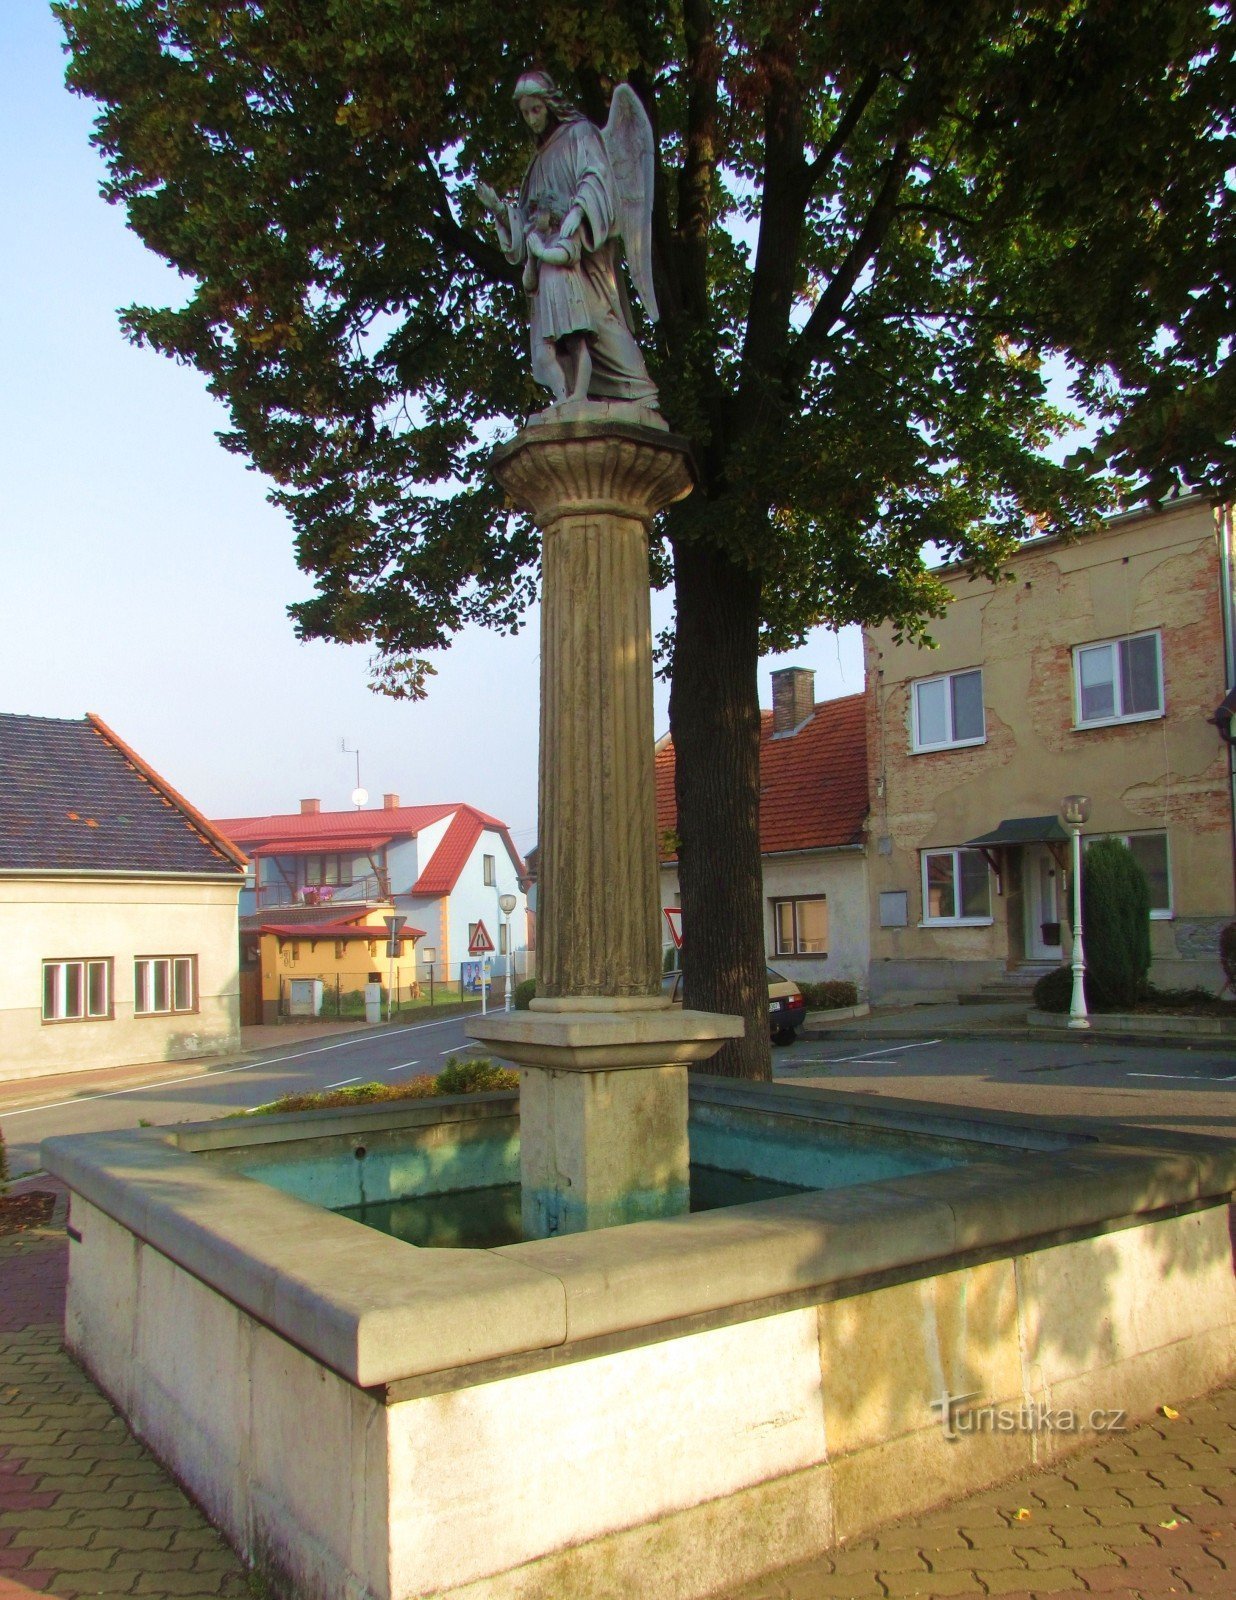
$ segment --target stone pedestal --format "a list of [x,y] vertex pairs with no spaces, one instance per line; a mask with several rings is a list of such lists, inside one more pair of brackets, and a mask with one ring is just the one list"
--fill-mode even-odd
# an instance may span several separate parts
[[688,1203],[686,1062],[704,1060],[742,1029],[741,1019],[672,1010],[661,994],[660,900],[654,781],[648,525],[659,510],[690,493],[693,483],[687,445],[648,412],[587,404],[558,421],[541,418],[494,454],[494,471],[514,501],[529,510],[543,530],[537,993],[530,1013],[473,1020],[468,1033],[521,1067],[521,1168],[525,1235],[535,1237],[684,1212]]

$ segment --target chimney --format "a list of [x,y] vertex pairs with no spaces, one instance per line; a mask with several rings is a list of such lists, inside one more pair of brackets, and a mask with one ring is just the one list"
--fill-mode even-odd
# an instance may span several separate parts
[[385,793],[383,796],[383,809],[388,810],[399,809],[400,805],[399,795],[396,793]]
[[300,813],[303,815],[316,815],[320,813],[321,805],[320,799],[314,798],[302,798],[300,801]]
[[814,670],[791,667],[772,672],[773,714],[773,735],[777,736],[792,733],[810,718],[814,710]]

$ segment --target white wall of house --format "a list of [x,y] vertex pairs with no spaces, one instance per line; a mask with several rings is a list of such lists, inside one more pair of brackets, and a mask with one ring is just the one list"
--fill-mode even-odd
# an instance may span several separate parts
[[[869,897],[865,851],[861,849],[839,849],[780,856],[767,856],[762,859],[765,949],[769,964],[796,982],[851,980],[864,998],[867,991],[869,956]],[[786,956],[776,952],[775,905],[778,900],[817,899],[822,896],[827,907],[828,935],[826,954]],[[677,873],[673,865],[661,868],[661,907],[680,905]],[[664,918],[661,931],[663,949],[671,942]]]
[[[448,930],[444,943],[448,944],[451,980],[459,979],[461,962],[476,959],[468,954],[469,925],[482,921],[495,947],[491,969],[495,975],[505,974],[505,959],[500,952],[499,926],[506,921],[499,907],[499,897],[508,892],[516,895],[517,903],[509,918],[514,971],[517,982],[525,974],[527,958],[527,898],[520,888],[516,870],[502,837],[497,831],[488,829],[482,832],[450,896],[447,911]],[[486,856],[493,858],[494,884],[484,883]]]
[[[225,1053],[239,1047],[238,902],[240,876],[225,879],[25,876],[0,877],[0,1079],[13,1080],[56,1073]],[[109,965],[109,1016],[76,1020],[43,1020],[44,962],[106,961]],[[192,1011],[135,1015],[135,962],[140,958],[170,958],[193,956],[196,979]]]

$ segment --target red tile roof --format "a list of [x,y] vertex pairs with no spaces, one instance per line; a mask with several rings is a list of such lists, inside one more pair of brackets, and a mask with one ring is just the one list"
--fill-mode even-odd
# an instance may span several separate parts
[[330,812],[279,814],[221,820],[215,825],[255,856],[301,855],[375,849],[414,835],[447,817],[453,818],[410,893],[436,897],[452,892],[475,845],[485,828],[498,831],[521,881],[526,871],[504,822],[470,805],[448,804]]
[[358,836],[372,836],[377,828],[385,837],[412,836],[458,809],[455,805],[445,804],[384,809],[365,809],[335,812],[276,814],[218,820],[216,826],[239,844],[262,846],[273,840],[282,841],[301,840],[320,849],[323,839],[333,845],[343,840],[355,844]]
[[[760,828],[761,850],[765,855],[862,844],[868,805],[865,703],[862,694],[816,703],[813,716],[793,734],[773,737],[773,712],[761,713],[761,787]],[[659,741],[656,756],[656,790],[658,838],[676,829],[674,786],[675,753],[671,739]],[[673,849],[662,856],[673,859]]]

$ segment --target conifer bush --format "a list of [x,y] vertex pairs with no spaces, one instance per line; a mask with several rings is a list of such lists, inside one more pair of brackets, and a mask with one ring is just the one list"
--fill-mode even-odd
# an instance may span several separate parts
[[1150,893],[1146,876],[1127,846],[1120,839],[1098,839],[1085,851],[1082,872],[1083,934],[1087,975],[1108,1005],[1120,1010],[1135,1005],[1144,992],[1151,962],[1149,925]]

